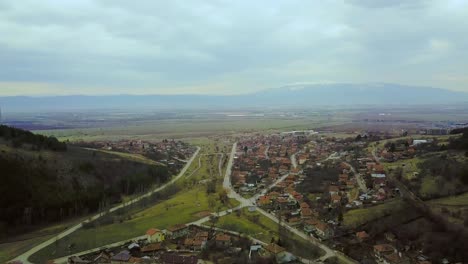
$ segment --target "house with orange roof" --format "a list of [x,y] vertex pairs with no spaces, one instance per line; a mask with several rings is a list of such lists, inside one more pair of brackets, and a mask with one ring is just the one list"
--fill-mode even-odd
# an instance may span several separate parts
[[332,237],[334,234],[334,232],[332,228],[326,223],[319,221],[315,226],[317,235],[321,238],[323,239],[327,239]]
[[301,211],[301,218],[306,219],[310,218],[310,216],[311,218],[313,214],[311,209],[309,208],[302,208]]
[[146,236],[148,243],[152,243],[161,242],[165,240],[165,236],[164,232],[160,230],[155,228],[152,228],[148,230],[147,229]]
[[356,237],[360,243],[361,242],[362,242],[368,239],[370,238],[368,237],[370,237],[366,231],[361,231],[356,233]]

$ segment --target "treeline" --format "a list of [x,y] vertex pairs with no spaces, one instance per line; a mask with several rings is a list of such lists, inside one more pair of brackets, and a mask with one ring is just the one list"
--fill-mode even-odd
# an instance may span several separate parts
[[68,218],[85,215],[109,208],[114,204],[120,202],[122,195],[129,195],[146,192],[156,184],[167,182],[171,176],[166,166],[149,165],[123,159],[119,160],[107,158],[103,155],[84,157],[77,159],[68,157],[71,150],[65,154],[61,154],[58,158],[50,157],[46,159],[40,156],[34,158],[13,154],[3,153],[0,157],[0,192],[3,196],[0,200],[0,239],[26,231],[35,226],[64,220]]
[[462,136],[458,138],[451,138],[449,142],[449,148],[453,149],[462,150],[468,151],[468,127],[464,127],[466,128],[461,128],[452,130],[451,133],[452,134],[462,134]]
[[3,138],[8,141],[11,141],[13,147],[17,148],[22,146],[26,144],[31,145],[31,150],[37,150],[46,149],[54,151],[67,151],[67,146],[65,142],[61,142],[54,137],[50,136],[37,135],[29,131],[7,126],[5,125],[0,125],[0,138]]

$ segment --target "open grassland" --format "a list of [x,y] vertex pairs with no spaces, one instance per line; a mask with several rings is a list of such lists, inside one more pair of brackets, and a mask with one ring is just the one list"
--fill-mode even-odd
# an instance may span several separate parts
[[468,192],[460,195],[453,196],[437,199],[432,200],[428,201],[429,204],[445,206],[468,206]]
[[140,154],[130,153],[121,152],[115,151],[98,149],[86,148],[87,149],[93,151],[110,154],[113,155],[129,160],[138,162],[150,165],[159,165],[166,166],[166,165],[148,158]]
[[444,216],[451,222],[461,225],[465,224],[465,220],[468,216],[468,193],[464,193],[464,194],[437,199],[426,201],[433,211],[441,213]]
[[42,228],[36,230],[32,232],[9,238],[8,240],[0,242],[0,263],[4,263],[9,260],[25,252],[30,249],[30,248],[47,240],[54,236],[54,235],[63,231],[82,220],[82,218],[62,222]]
[[246,118],[242,119],[236,118],[224,118],[222,119],[195,119],[181,120],[135,121],[123,126],[100,128],[81,128],[73,129],[41,130],[35,132],[47,135],[52,135],[62,140],[79,141],[115,140],[124,139],[135,139],[151,141],[156,141],[168,138],[182,139],[199,138],[207,137],[217,135],[234,135],[240,132],[269,131],[282,131],[298,129],[313,129],[325,125],[341,124],[345,120],[334,120],[330,121],[323,119],[319,119],[287,118],[283,119],[277,118],[254,118],[250,119]]
[[387,163],[389,162],[384,162],[383,165],[386,171],[393,170],[398,168],[402,168],[403,173],[403,177],[407,179],[407,180],[411,180],[420,177],[418,176],[419,170],[418,165],[424,161],[421,157],[416,157],[411,159],[399,160],[395,162]]
[[[129,216],[128,220],[118,223],[88,228],[83,228],[33,255],[32,259],[39,263],[43,262],[47,259],[55,258],[105,245],[143,235],[148,229],[153,227],[163,229],[173,225],[191,222],[203,217],[202,213],[213,210],[213,207],[209,205],[209,199],[204,186],[198,186],[188,190],[184,190],[165,201],[133,215]],[[221,210],[227,209],[226,206],[217,203],[215,207],[219,206]],[[73,245],[72,253],[68,249],[68,245]]]
[[[266,243],[270,243],[272,241],[272,237],[276,241],[278,238],[278,225],[270,219],[261,214],[257,212],[249,212],[246,208],[242,208],[240,216],[235,212],[225,216],[219,218],[215,225],[217,227],[233,231],[256,238]],[[206,221],[205,225],[210,225],[210,223]]]
[[396,200],[389,201],[382,204],[376,205],[371,207],[351,210],[346,212],[343,216],[343,223],[345,227],[351,228],[355,228],[360,226],[366,223],[377,219],[385,216],[391,214],[396,211],[403,210],[405,206],[404,202],[400,199],[394,199]]
[[39,244],[48,239],[54,236],[52,235],[45,235],[47,236],[42,236],[34,238],[19,241],[7,243],[4,243],[0,244],[0,263],[4,263],[25,252],[35,245]]

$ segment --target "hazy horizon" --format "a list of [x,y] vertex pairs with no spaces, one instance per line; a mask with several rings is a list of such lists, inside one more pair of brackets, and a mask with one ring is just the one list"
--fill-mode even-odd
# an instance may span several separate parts
[[0,75],[0,96],[88,95],[131,94],[243,94],[295,84],[348,83],[399,83],[414,86],[436,87],[456,91],[468,91],[468,54],[464,47],[468,46],[468,1],[328,1],[317,3],[290,1],[282,3],[238,1],[234,2],[212,1],[202,3],[141,1],[137,4],[125,1],[85,0],[65,1],[7,1],[0,2],[0,65],[3,69]]

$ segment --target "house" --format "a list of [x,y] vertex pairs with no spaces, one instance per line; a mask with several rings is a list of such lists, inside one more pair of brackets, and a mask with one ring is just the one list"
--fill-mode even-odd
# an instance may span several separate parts
[[341,201],[342,197],[340,195],[336,194],[332,194],[331,196],[331,200],[333,204],[337,204],[341,203]]
[[375,257],[379,260],[382,261],[384,256],[395,252],[396,251],[394,247],[392,245],[388,244],[377,244],[379,245],[374,245],[374,247],[373,248]]
[[260,196],[258,199],[257,204],[260,206],[266,206],[271,205],[271,198],[267,195],[263,195],[265,196]]
[[167,230],[167,234],[173,239],[176,239],[187,235],[189,232],[189,231],[188,227],[184,224],[180,224],[169,227]]
[[226,248],[230,246],[231,244],[231,237],[229,235],[225,234],[217,234],[215,238],[215,242],[217,247],[222,248]]
[[309,208],[305,208],[301,209],[301,218],[306,219],[310,218],[310,216],[311,218],[313,214],[311,209]]
[[320,221],[315,225],[316,230],[316,234],[321,238],[324,239],[328,239],[332,237],[333,237],[334,233],[333,229],[327,224]]
[[289,225],[294,226],[300,225],[301,223],[301,219],[297,217],[291,217],[293,218],[289,218],[288,221]]
[[384,186],[386,186],[386,179],[384,178],[377,178],[373,181],[373,185],[374,189],[378,189]]
[[150,228],[146,233],[148,243],[150,243],[161,242],[165,240],[165,236],[164,232],[160,230],[155,228]]
[[345,183],[349,180],[349,176],[346,174],[340,174],[339,177],[339,182],[344,183]]
[[340,192],[339,186],[334,185],[330,185],[328,189],[329,190],[329,194],[331,195],[338,194],[339,190]]
[[369,239],[369,236],[367,232],[365,231],[359,231],[361,232],[357,232],[356,235],[357,240],[360,242],[367,241],[365,240]]
[[77,256],[73,256],[68,258],[68,263],[71,264],[87,264],[92,262],[90,261],[88,261],[84,260]]
[[384,263],[382,264],[395,264],[402,263],[402,259],[403,261],[401,254],[399,254],[395,252],[388,254],[383,256],[382,262]]
[[141,249],[141,252],[146,254],[151,253],[153,253],[159,251],[164,250],[161,243],[152,243],[145,246]]
[[266,246],[265,245],[265,250],[271,254],[276,255],[280,253],[285,251],[285,248],[282,247],[274,243],[271,243]]
[[131,255],[134,255],[138,253],[139,251],[140,253],[140,245],[134,242],[132,243],[127,247],[130,252]]
[[386,178],[386,175],[382,173],[372,173],[371,176],[373,178]]
[[204,248],[206,244],[206,240],[204,240],[197,238],[186,238],[183,243],[185,248],[191,250],[196,251],[200,251]]
[[128,250],[124,250],[115,255],[111,258],[111,264],[125,264],[130,263],[130,258],[133,256],[131,256],[129,251]]
[[107,264],[111,262],[111,255],[110,253],[106,251],[102,251],[98,256],[94,258],[93,263],[98,264]]
[[308,219],[304,221],[304,231],[305,231],[309,233],[314,232],[316,229],[316,227],[315,227],[318,223],[319,221],[317,219],[311,218],[313,219]]
[[161,260],[163,264],[197,264],[198,262],[198,257],[196,256],[190,255],[190,256],[174,254],[170,253],[167,253],[162,255]]
[[305,209],[305,208],[309,209],[310,208],[309,204],[305,203],[307,202],[303,202],[299,204],[301,205],[300,206],[301,210]]

